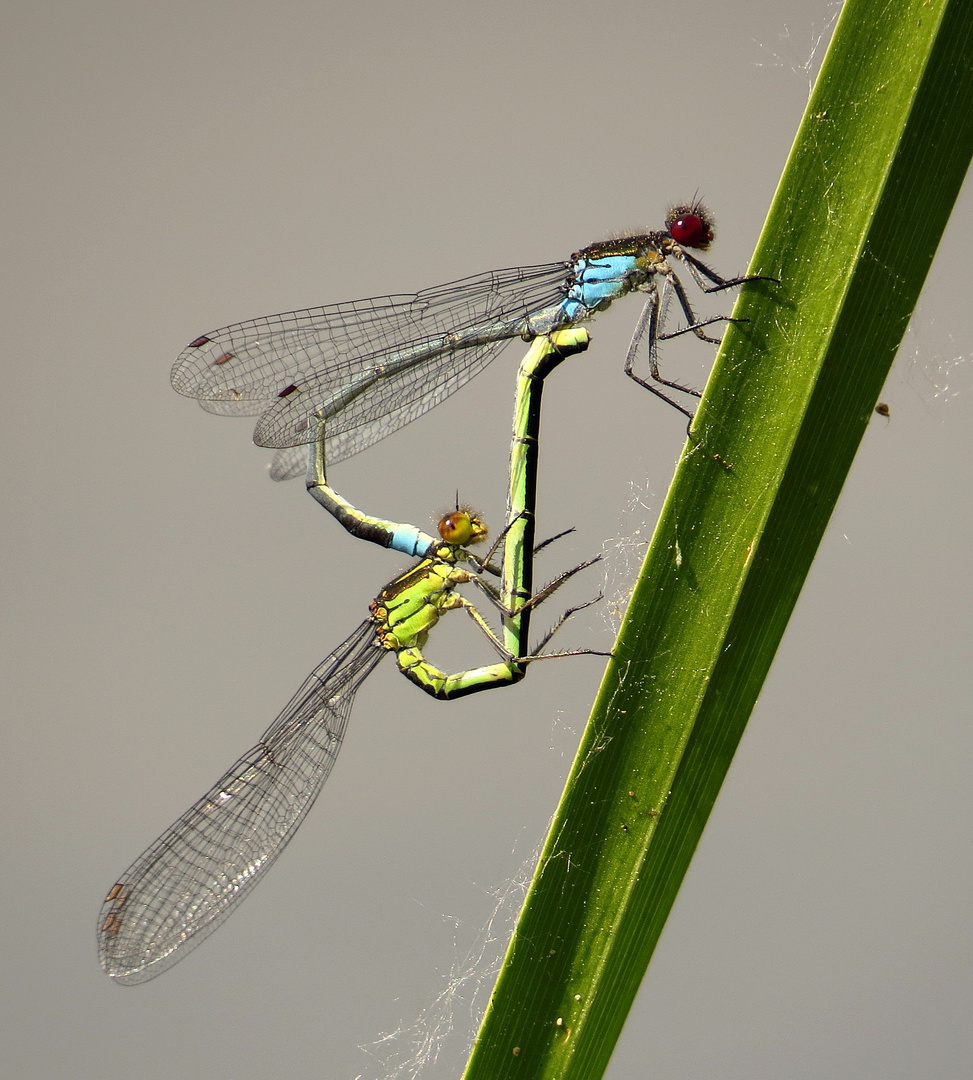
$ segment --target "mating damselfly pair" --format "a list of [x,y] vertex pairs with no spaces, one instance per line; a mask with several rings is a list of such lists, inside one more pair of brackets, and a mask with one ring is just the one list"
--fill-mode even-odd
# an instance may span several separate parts
[[[366,621],[314,671],[261,740],[127,869],[104,901],[97,931],[102,968],[119,983],[138,984],[164,971],[219,927],[284,849],[324,785],[342,741],[355,692],[385,654],[392,651],[404,675],[434,697],[451,698],[518,681],[549,639],[530,651],[527,641],[531,610],[585,564],[564,573],[535,595],[532,583],[537,452],[543,379],[564,357],[587,348],[587,333],[575,328],[630,291],[647,296],[624,364],[625,373],[691,417],[666,391],[697,392],[660,375],[657,342],[689,331],[714,344],[703,328],[726,317],[698,320],[669,259],[682,263],[703,292],[721,291],[753,278],[720,278],[686,249],[704,250],[713,238],[710,217],[698,203],[670,211],[665,230],[593,244],[563,262],[493,272],[409,295],[381,297],[253,320],[196,338],[181,354],[172,372],[173,386],[215,414],[259,416],[254,441],[278,449],[271,475],[283,480],[306,468],[309,492],[352,533],[421,560],[380,590]],[[438,540],[414,527],[364,515],[327,485],[326,466],[356,453],[427,411],[469,380],[515,337],[535,341],[518,372],[507,523],[500,537],[504,553],[500,567],[468,550],[486,531],[479,518],[461,512],[443,519]],[[422,651],[429,633],[446,611],[466,609],[501,657],[501,662],[449,676],[431,666]],[[500,613],[503,636],[496,635],[474,605],[454,590],[468,581],[478,586]],[[672,331],[665,327],[673,295],[686,322]],[[648,379],[634,369],[643,342],[647,352]]]

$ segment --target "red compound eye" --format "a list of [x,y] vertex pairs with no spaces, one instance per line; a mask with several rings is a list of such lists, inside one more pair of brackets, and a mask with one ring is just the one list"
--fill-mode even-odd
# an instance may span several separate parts
[[711,240],[712,236],[702,218],[695,214],[687,213],[678,217],[669,224],[669,234],[676,242],[688,247],[706,247]]

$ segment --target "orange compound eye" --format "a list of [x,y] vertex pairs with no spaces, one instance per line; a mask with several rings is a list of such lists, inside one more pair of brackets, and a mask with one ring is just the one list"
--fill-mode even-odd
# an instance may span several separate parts
[[475,532],[472,518],[469,512],[457,509],[444,516],[439,522],[438,531],[442,539],[447,543],[462,545],[469,543]]

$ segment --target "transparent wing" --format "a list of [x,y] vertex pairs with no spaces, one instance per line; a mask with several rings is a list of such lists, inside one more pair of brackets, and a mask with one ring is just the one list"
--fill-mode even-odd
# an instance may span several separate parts
[[280,448],[275,453],[269,468],[270,479],[277,481],[285,481],[307,473],[307,449],[303,446]]
[[258,426],[254,439],[261,445],[283,447],[298,445],[311,439],[306,417],[323,406],[335,420],[335,451],[347,457],[431,408],[482,369],[512,336],[548,330],[542,319],[560,303],[570,264],[562,262],[489,272],[416,293],[373,298],[276,315],[237,324],[199,337],[179,355],[170,376],[175,390],[198,400],[207,411],[225,415],[266,415]]
[[138,984],[160,975],[217,929],[261,879],[292,838],[323,787],[340,748],[356,691],[386,653],[378,646],[373,623],[368,620],[314,670],[257,745],[237,762],[133,863],[110,892],[101,909],[97,933],[100,962],[107,975],[126,985]]
[[258,445],[279,448],[289,448],[312,441],[317,428],[315,417],[320,414],[326,415],[326,460],[330,466],[350,457],[391,434],[436,406],[478,374],[521,331],[522,323],[518,320],[517,326],[499,340],[460,349],[443,348],[440,338],[427,345],[420,360],[405,363],[397,370],[381,370],[382,364],[362,372],[357,383],[350,384],[354,394],[341,391],[330,393],[326,385],[329,379],[312,378],[265,410],[255,426],[254,440]]

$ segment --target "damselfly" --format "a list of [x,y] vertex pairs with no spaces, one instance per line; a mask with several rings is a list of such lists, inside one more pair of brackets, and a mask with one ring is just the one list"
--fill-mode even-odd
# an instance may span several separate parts
[[[328,488],[323,471],[323,450],[311,447],[307,477],[316,497],[337,516],[366,528],[368,540],[421,555],[420,561],[383,588],[370,607],[370,616],[316,668],[257,744],[241,758],[131,865],[108,892],[99,916],[97,936],[101,964],[108,976],[128,986],[147,981],[164,972],[218,928],[261,879],[292,838],[321,791],[341,747],[355,694],[383,656],[392,652],[402,673],[427,693],[439,699],[451,699],[519,681],[561,624],[578,608],[567,611],[531,653],[526,648],[530,612],[590,561],[565,572],[532,595],[533,515],[541,390],[544,376],[567,355],[582,350],[588,342],[584,330],[558,335],[560,346],[546,338],[536,340],[521,368],[515,446],[511,464],[511,510],[504,534],[504,563],[502,571],[468,549],[486,536],[486,528],[476,514],[458,509],[440,520],[438,540],[419,529],[362,515]],[[502,658],[498,663],[447,675],[426,660],[423,650],[428,636],[445,612],[465,608]],[[478,585],[503,615],[503,639],[499,639],[472,603],[454,590],[467,581]],[[488,582],[486,573],[501,574],[500,589]]]
[[[657,357],[657,342],[688,332],[716,344],[703,328],[729,317],[698,318],[671,263],[682,263],[703,293],[722,291],[752,280],[772,280],[758,276],[722,278],[690,252],[707,250],[713,238],[712,218],[700,202],[671,208],[665,230],[624,236],[590,245],[564,261],[488,272],[416,293],[371,298],[291,312],[244,322],[197,337],[179,356],[170,375],[176,391],[198,399],[203,408],[216,414],[260,416],[253,437],[257,444],[278,449],[270,475],[283,480],[303,472],[303,455],[291,449],[317,440],[322,421],[326,430],[326,459],[330,465],[351,456],[428,411],[476,375],[514,338],[527,339],[585,322],[629,292],[647,297],[623,366],[629,376],[691,418],[692,412],[666,393],[668,389],[698,396],[698,391],[662,377]],[[673,295],[687,323],[666,331],[666,315]],[[635,370],[641,343],[647,342],[647,379]]]

